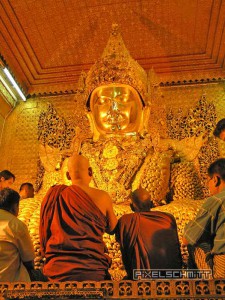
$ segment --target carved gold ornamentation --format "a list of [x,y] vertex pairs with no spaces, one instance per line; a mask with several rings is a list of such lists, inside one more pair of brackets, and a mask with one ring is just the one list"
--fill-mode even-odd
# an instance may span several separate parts
[[107,85],[112,83],[115,84],[119,83],[129,85],[136,89],[139,93],[144,101],[147,103],[148,100],[147,95],[147,75],[143,68],[131,57],[128,51],[125,46],[122,38],[117,24],[112,25],[112,32],[109,39],[108,43],[103,53],[101,58],[97,60],[88,73],[86,79],[86,92],[88,96],[95,88],[103,85]]
[[163,153],[159,152],[151,153],[147,156],[143,164],[138,172],[132,185],[132,190],[134,190],[141,186],[148,191],[152,200],[156,206],[167,203],[165,201],[166,195],[169,190],[170,167],[170,163],[172,154],[171,150]]
[[173,188],[173,200],[186,198],[187,199],[201,199],[204,197],[203,188],[200,179],[196,170],[192,162],[181,162],[183,163],[173,164],[171,172],[171,185]]
[[45,146],[46,145],[61,150],[68,149],[75,134],[75,128],[70,127],[67,123],[65,119],[59,115],[52,105],[49,105],[47,111],[41,113],[38,124],[38,139],[41,144]]
[[167,114],[167,118],[168,134],[170,138],[180,140],[189,137],[195,136],[197,137],[203,133],[208,134],[212,133],[213,129],[215,128],[216,122],[216,115],[215,104],[208,102],[205,95],[203,95],[195,106],[195,107],[190,108],[188,112],[184,112],[181,108],[176,112],[171,109]]
[[195,299],[199,298],[203,299],[215,299],[220,300],[224,299],[224,291],[225,281],[224,279],[216,280],[190,280],[192,279],[168,280],[157,280],[123,281],[117,282],[113,281],[91,282],[71,282],[71,281],[56,283],[41,282],[21,283],[0,283],[0,299],[50,299],[115,299],[132,299],[167,299],[167,298],[176,300],[189,299]]
[[131,178],[133,178],[140,167],[148,152],[151,147],[151,140],[145,140],[135,136],[122,136],[120,137],[113,137],[95,142],[93,148],[93,143],[88,141],[84,141],[81,148],[81,153],[89,159],[93,172],[93,177],[95,185],[99,188],[109,192],[112,198],[115,203],[124,202],[128,197],[131,190]]
[[106,147],[104,148],[103,153],[103,157],[106,158],[114,158],[116,157],[118,153],[118,149],[117,146],[113,145],[113,143],[108,143]]

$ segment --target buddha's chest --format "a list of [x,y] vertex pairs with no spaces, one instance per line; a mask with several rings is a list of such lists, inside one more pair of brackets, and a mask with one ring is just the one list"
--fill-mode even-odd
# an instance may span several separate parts
[[134,138],[130,137],[131,138],[117,139],[111,139],[104,141],[99,141],[95,143],[87,142],[83,144],[81,150],[82,154],[88,158],[91,166],[93,170],[93,175],[96,186],[105,190],[110,191],[110,189],[118,190],[118,187],[121,191],[121,187],[128,189],[130,186],[132,179],[135,175],[137,171],[140,167],[144,160],[150,147],[150,142],[147,140]]

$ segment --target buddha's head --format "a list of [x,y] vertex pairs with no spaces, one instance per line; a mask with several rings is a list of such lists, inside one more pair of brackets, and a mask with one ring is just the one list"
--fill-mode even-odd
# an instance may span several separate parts
[[85,81],[85,92],[88,98],[86,105],[88,109],[88,115],[94,135],[94,140],[101,136],[114,134],[118,135],[125,134],[130,134],[139,132],[142,125],[142,117],[144,108],[146,108],[148,104],[147,96],[148,92],[147,75],[144,69],[130,56],[129,52],[126,48],[119,31],[118,25],[113,25],[110,37],[106,47],[102,55],[91,68],[87,74]]
[[143,103],[138,93],[135,89],[128,85],[122,84],[108,84],[95,88],[91,94],[88,104],[92,121],[94,128],[98,131],[99,135],[114,134],[118,135],[123,134],[128,134],[135,133],[139,131],[142,119],[143,107]]

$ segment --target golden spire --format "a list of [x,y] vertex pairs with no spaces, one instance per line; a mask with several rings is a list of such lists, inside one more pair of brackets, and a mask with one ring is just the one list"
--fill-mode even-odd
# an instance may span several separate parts
[[146,101],[147,97],[147,75],[145,71],[131,56],[124,43],[117,24],[112,24],[112,31],[109,40],[105,49],[100,59],[98,59],[88,72],[86,80],[86,91],[88,95],[97,87],[102,85],[113,84],[126,84],[131,86],[137,90],[141,96],[143,101]]

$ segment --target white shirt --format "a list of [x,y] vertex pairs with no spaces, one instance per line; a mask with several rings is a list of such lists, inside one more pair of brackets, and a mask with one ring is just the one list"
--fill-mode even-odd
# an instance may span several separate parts
[[2,209],[0,209],[0,282],[7,281],[11,282],[20,281],[25,281],[29,282],[30,278],[27,270],[23,264],[23,262],[27,262],[33,260],[35,256],[33,245],[29,234],[27,226],[20,220],[15,216],[9,212]]

